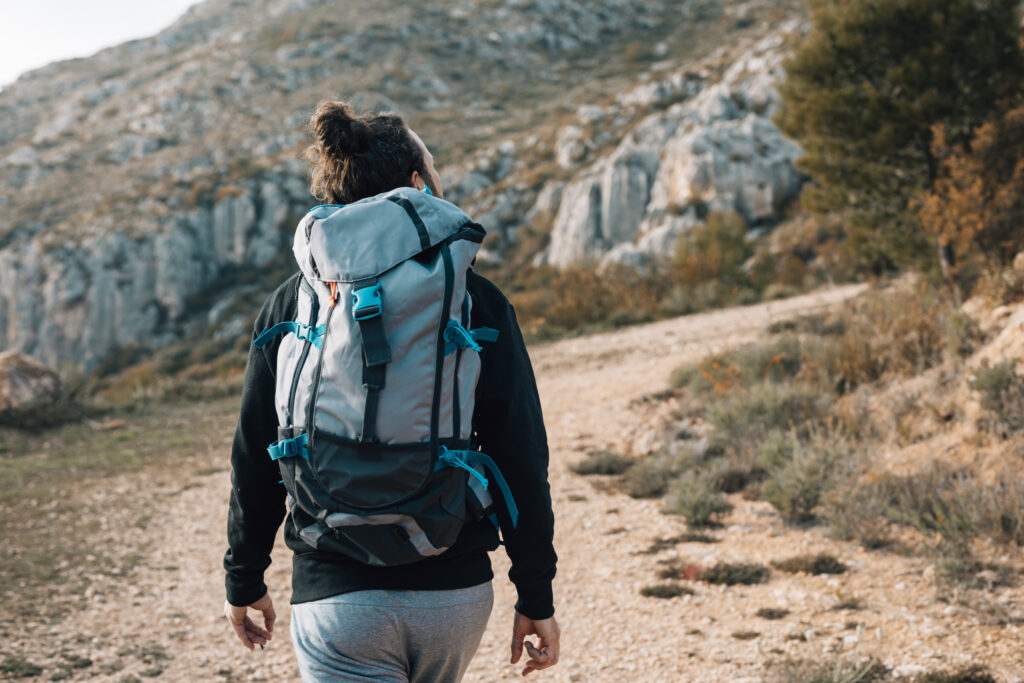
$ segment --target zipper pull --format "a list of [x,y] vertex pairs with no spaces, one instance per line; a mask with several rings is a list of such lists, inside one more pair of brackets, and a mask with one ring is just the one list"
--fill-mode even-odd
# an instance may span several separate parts
[[337,302],[338,296],[338,282],[328,282],[329,287],[331,292],[329,302],[329,308],[334,308]]

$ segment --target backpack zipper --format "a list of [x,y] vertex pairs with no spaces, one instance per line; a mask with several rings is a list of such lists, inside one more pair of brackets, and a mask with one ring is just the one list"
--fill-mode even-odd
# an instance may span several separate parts
[[314,373],[309,404],[307,412],[306,429],[308,436],[308,451],[311,455],[314,451],[315,429],[315,411],[321,380],[323,362],[327,347],[327,337],[329,333],[331,319],[336,308],[338,289],[338,282],[329,282],[331,293],[328,312],[325,322],[325,327],[321,352]]

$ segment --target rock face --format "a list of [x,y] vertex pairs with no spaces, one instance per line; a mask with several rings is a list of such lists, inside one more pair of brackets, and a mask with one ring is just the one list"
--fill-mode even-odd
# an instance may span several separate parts
[[311,203],[303,183],[295,178],[281,177],[248,183],[211,204],[177,216],[170,224],[139,232],[124,230],[101,232],[67,245],[48,243],[40,239],[29,240],[0,251],[0,348],[16,348],[52,364],[73,360],[89,368],[115,349],[136,343],[156,346],[176,338],[176,324],[187,315],[189,298],[230,267],[259,269],[283,252],[291,237],[289,218],[302,215]]
[[499,260],[509,248],[538,249],[549,226],[555,229],[543,258],[560,266],[583,258],[637,262],[670,248],[675,234],[697,220],[696,205],[734,207],[753,221],[770,222],[800,182],[788,163],[797,152],[767,122],[776,97],[770,83],[778,73],[779,45],[762,45],[725,73],[693,73],[672,46],[683,45],[698,22],[721,32],[722,44],[772,31],[770,20],[749,31],[730,19],[735,4],[754,17],[777,17],[780,0],[736,0],[710,4],[687,0],[424,0],[414,5],[387,0],[348,3],[341,0],[205,0],[157,35],[37,69],[0,90],[0,269],[0,349],[28,353],[54,366],[74,363],[88,370],[128,345],[155,348],[213,324],[215,338],[231,339],[249,324],[236,300],[255,311],[267,289],[263,271],[288,266],[291,229],[314,201],[306,190],[307,119],[318,101],[331,95],[349,99],[361,109],[400,109],[438,158],[448,194],[489,230],[480,259]]
[[127,344],[154,347],[179,338],[211,317],[194,302],[211,283],[228,283],[232,291],[204,293],[202,305],[222,312],[221,297],[251,296],[256,309],[263,290],[243,292],[266,266],[288,259],[291,229],[313,202],[306,190],[306,164],[299,159],[308,140],[306,121],[317,102],[330,95],[349,99],[360,109],[399,109],[420,132],[448,166],[482,151],[483,162],[453,184],[453,197],[463,196],[474,213],[493,225],[490,247],[497,252],[515,237],[510,229],[533,205],[537,193],[508,178],[520,161],[515,137],[549,118],[566,94],[565,84],[598,55],[618,54],[645,35],[666,35],[684,25],[690,0],[586,0],[425,0],[414,5],[387,0],[350,3],[339,0],[205,0],[159,34],[100,51],[92,57],[58,62],[28,73],[0,91],[0,293],[0,348],[22,351],[55,365],[71,362],[89,368]]
[[[762,40],[725,70],[718,82],[682,71],[660,82],[642,85],[620,98],[620,103],[647,105],[667,97],[685,99],[662,112],[643,119],[609,156],[594,163],[564,189],[552,230],[550,246],[540,260],[560,267],[585,260],[641,264],[654,257],[670,253],[680,232],[700,222],[708,211],[736,211],[754,226],[776,222],[783,207],[797,195],[804,179],[793,163],[802,151],[780,133],[771,120],[779,102],[774,83],[782,74],[783,36],[774,35]],[[559,147],[559,162],[572,156]],[[578,140],[577,127],[566,128]]]
[[14,352],[1,352],[0,357],[0,411],[56,401],[60,395],[61,384],[58,376],[53,370],[32,357]]

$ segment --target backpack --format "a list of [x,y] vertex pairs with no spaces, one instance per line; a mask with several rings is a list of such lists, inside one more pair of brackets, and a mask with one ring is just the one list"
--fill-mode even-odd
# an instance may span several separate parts
[[258,348],[283,333],[277,357],[275,404],[279,422],[278,439],[267,451],[278,464],[287,493],[287,504],[300,538],[314,549],[346,555],[373,566],[396,566],[440,554],[453,544],[465,520],[487,517],[497,526],[490,483],[498,485],[513,525],[519,517],[508,486],[494,462],[474,447],[471,426],[482,344],[497,339],[496,329],[469,329],[473,301],[466,291],[466,276],[486,231],[453,204],[412,188],[401,188],[347,205],[325,205],[314,208],[298,223],[292,248],[303,276],[299,279],[297,320],[276,324],[253,340]]

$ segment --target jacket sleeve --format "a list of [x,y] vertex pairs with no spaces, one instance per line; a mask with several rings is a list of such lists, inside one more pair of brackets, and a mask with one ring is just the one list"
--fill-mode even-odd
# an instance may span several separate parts
[[[229,548],[224,558],[227,601],[236,606],[249,605],[262,597],[267,589],[263,579],[279,527],[285,515],[285,488],[279,484],[280,476],[277,468],[265,449],[276,440],[277,417],[274,405],[275,379],[266,353],[251,346],[245,373],[240,414],[231,451],[232,481],[227,527]],[[261,314],[256,327],[260,330],[265,316]]]
[[513,531],[506,507],[498,500],[496,505],[507,552],[512,562],[509,577],[516,587],[519,599],[515,610],[532,619],[546,619],[554,614],[552,583],[556,570],[556,556],[553,545],[553,516],[548,479],[548,447],[539,396],[531,363],[512,306],[502,297],[504,308],[499,324],[499,338],[482,353],[482,366],[474,418],[474,427],[481,450],[493,459],[506,479],[519,510],[518,526]]

